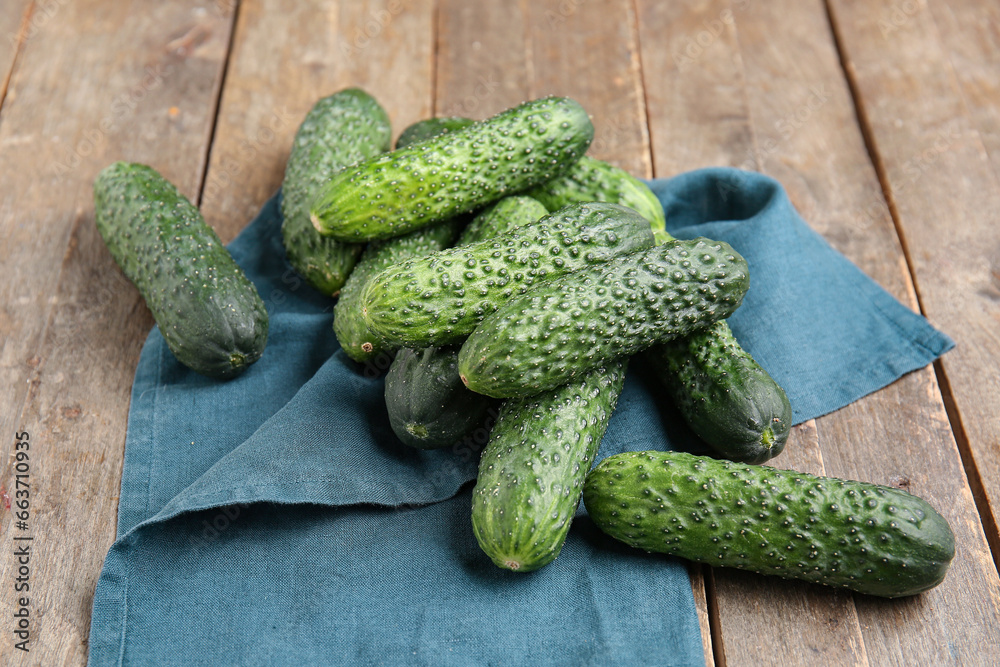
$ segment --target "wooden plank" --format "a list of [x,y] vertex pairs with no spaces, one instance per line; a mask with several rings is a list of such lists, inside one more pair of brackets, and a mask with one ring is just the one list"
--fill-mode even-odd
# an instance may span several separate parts
[[[16,530],[9,512],[3,512],[0,539],[9,546],[15,534],[34,536],[31,580],[32,636],[29,654],[14,649],[12,640],[0,643],[2,664],[84,664],[93,592],[106,551],[113,540],[127,410],[134,367],[151,320],[136,290],[122,278],[93,225],[92,182],[98,171],[116,158],[150,162],[190,196],[197,194],[204,168],[203,159],[231,29],[231,14],[210,0],[181,0],[169,3],[58,3],[44,24],[24,45],[11,81],[0,127],[0,261],[5,268],[0,291],[0,332],[3,336],[0,430],[3,434],[3,480],[10,484],[14,432],[30,433],[32,507],[28,531]],[[5,585],[0,593],[0,608],[15,610],[15,590]],[[0,572],[4,581],[14,581],[14,558],[2,558]]]
[[[943,585],[914,600],[887,602],[854,596],[868,658],[875,664],[962,664],[1000,632],[1000,583],[989,561],[988,551],[933,371],[927,367],[846,408],[816,422],[827,474],[885,484],[903,485],[938,508],[954,528],[959,552]],[[917,305],[899,240],[885,205],[871,206],[872,193],[878,191],[878,181],[856,123],[856,115],[822,1],[757,3],[736,17],[747,74],[747,89],[752,118],[761,126],[778,130],[779,146],[761,161],[766,171],[783,182],[803,216],[851,260],[909,307]],[[767,89],[780,76],[791,85]],[[859,221],[857,210],[872,212]]]
[[241,4],[232,55],[223,93],[201,211],[225,241],[233,237],[256,213],[281,184],[293,136],[306,113],[318,99],[347,87],[361,87],[369,92],[387,109],[397,135],[406,125],[431,115],[433,44],[433,8],[431,0],[383,0],[361,3],[301,2],[297,0],[253,0]]
[[[1000,425],[997,421],[1000,383],[994,368],[1000,351],[997,323],[1000,319],[1000,279],[994,217],[1000,206],[1000,179],[996,168],[995,133],[1000,99],[990,87],[979,89],[976,83],[997,54],[974,66],[973,73],[956,73],[955,67],[978,50],[986,56],[982,36],[996,26],[967,31],[966,43],[958,48],[953,25],[940,30],[935,18],[945,11],[928,12],[920,5],[895,23],[862,3],[834,2],[830,7],[845,62],[859,98],[859,112],[870,134],[871,142],[906,248],[924,312],[948,331],[958,345],[938,364],[953,403],[952,416],[980,497],[979,508],[993,547],[993,562],[978,549],[965,548],[976,570],[994,570],[1000,547],[995,525],[1000,501]],[[996,585],[988,587],[995,602],[969,604],[957,620],[997,632]],[[957,660],[974,655],[976,635],[952,650]],[[971,6],[957,5],[956,10],[967,24]],[[970,105],[969,93],[981,110]],[[949,35],[949,44],[942,41],[941,34]],[[922,479],[925,469],[916,469]]]
[[550,1],[527,3],[526,15],[531,55],[529,65],[532,76],[532,96],[565,95],[577,100],[591,113],[595,127],[595,137],[588,154],[617,165],[639,177],[651,176],[650,144],[647,129],[634,7],[629,0],[618,0],[601,3]]
[[[832,243],[905,303],[916,304],[901,249],[854,117],[854,110],[821,3],[720,3],[699,4],[694,16],[686,20],[670,15],[671,10],[640,3],[641,42],[674,34],[675,54],[685,45],[696,44],[691,63],[669,58],[643,48],[645,79],[658,81],[675,96],[692,99],[674,103],[661,115],[650,96],[650,130],[659,167],[663,155],[697,154],[699,145],[730,140],[737,146],[722,163],[759,168],[781,180],[804,217]],[[920,599],[930,599],[904,625],[896,624],[896,612],[907,602],[879,605],[810,587],[786,587],[744,576],[739,589],[718,570],[715,574],[725,656],[742,664],[763,659],[755,637],[783,637],[784,654],[805,663],[822,654],[822,661],[924,664],[942,657],[936,652],[950,640],[964,647],[974,644],[960,621],[952,623],[950,617],[961,616],[963,595],[970,594],[989,609],[997,577],[973,565],[985,548],[931,370],[925,369],[854,405],[817,421],[817,440],[825,473],[890,484],[915,469],[934,470],[937,478],[912,489],[943,510],[956,528],[960,545],[973,553],[968,560],[957,559],[946,584]],[[708,113],[731,120],[738,128],[719,133],[703,117]],[[775,464],[799,468],[792,442]],[[744,98],[732,91],[735,66],[744,68]],[[697,158],[684,165],[675,157],[662,159],[672,170],[705,165]],[[919,641],[929,626],[942,631],[933,647]],[[811,615],[818,609],[826,609],[836,624],[817,624]],[[738,129],[739,118],[749,118],[751,149],[747,155],[747,131]],[[884,636],[896,640],[895,654],[884,652]],[[694,148],[661,143],[663,135]],[[891,419],[893,439],[882,436]],[[709,159],[719,162],[717,149],[709,149]],[[969,593],[970,582],[986,589]],[[758,601],[776,596],[765,608]]]
[[6,95],[10,76],[14,66],[16,55],[23,41],[36,32],[31,22],[31,15],[29,11],[31,0],[9,0],[0,7],[0,111]]

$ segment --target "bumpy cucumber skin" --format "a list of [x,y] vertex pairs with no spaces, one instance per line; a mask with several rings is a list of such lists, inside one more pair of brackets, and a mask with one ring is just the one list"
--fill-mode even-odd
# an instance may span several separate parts
[[572,203],[591,201],[597,201],[615,203],[632,208],[649,220],[651,226],[659,241],[667,240],[665,229],[665,215],[662,205],[649,187],[627,172],[606,162],[585,155],[562,175],[524,193],[540,201],[551,212]]
[[474,124],[474,120],[461,117],[435,117],[416,122],[406,128],[400,135],[396,143],[396,150],[401,149],[413,144],[450,132],[462,129]]
[[[394,238],[373,242],[368,245],[341,289],[338,301],[334,308],[333,330],[344,352],[355,361],[362,363],[372,360],[381,354],[395,351],[398,346],[390,344],[367,328],[362,311],[361,296],[369,279],[388,267],[411,258],[424,256],[449,246],[454,241],[455,235],[465,221],[464,215],[444,222],[434,224]],[[447,119],[434,118],[416,122],[404,130],[397,142],[397,148],[404,148],[411,143],[472,124],[472,120],[456,118]]]
[[539,202],[531,197],[514,195],[503,199],[487,207],[477,215],[462,232],[456,245],[467,245],[489,239],[521,226],[535,222],[548,214],[548,210]]
[[466,246],[447,249],[428,257],[407,261],[383,272],[370,281],[363,297],[366,321],[369,327],[387,340],[409,347],[455,344],[469,334],[480,321],[514,296],[522,294],[540,283],[587,266],[603,263],[614,257],[650,247],[654,241],[647,221],[631,209],[611,204],[589,203],[567,207],[532,224],[517,228],[495,238]]
[[333,330],[344,352],[355,361],[363,363],[382,353],[394,351],[398,347],[386,341],[370,330],[364,319],[361,300],[363,292],[369,280],[386,269],[412,258],[424,257],[451,245],[464,220],[452,220],[420,229],[402,236],[369,244],[342,289],[334,309]]
[[321,99],[312,108],[297,131],[287,165],[282,189],[283,241],[289,262],[314,288],[327,295],[336,295],[344,284],[363,249],[362,245],[342,242],[320,235],[311,224],[309,208],[323,184],[344,167],[388,150],[391,140],[390,121],[384,109],[369,94],[353,87]]
[[[385,382],[385,398],[390,424],[401,441],[408,445],[422,449],[445,447],[458,441],[469,432],[484,422],[488,411],[495,403],[493,399],[470,391],[462,383],[458,370],[458,347],[427,347],[419,351],[403,348],[394,358]],[[543,205],[528,197],[512,196],[488,207],[464,229],[458,241],[459,245],[479,242],[536,220],[546,215]]]
[[355,242],[397,236],[422,226],[467,212],[555,177],[567,169],[585,153],[593,137],[593,127],[586,113],[578,103],[567,98],[550,97],[525,103],[461,130],[444,134],[383,156],[377,156],[338,174],[325,184],[321,195],[312,208],[312,223],[322,233],[341,240]]
[[398,351],[385,379],[385,398],[390,424],[394,432],[404,444],[420,449],[435,449],[453,445],[469,432],[484,423],[493,400],[468,390],[461,381],[457,369],[457,349],[450,347],[431,347],[418,350],[403,348]]
[[742,569],[849,589],[866,594],[890,598],[917,594],[940,584],[954,555],[954,536],[946,520],[922,499],[895,488],[736,463],[677,452],[631,452],[606,458],[587,476],[583,497],[590,517],[606,534],[637,548],[671,554],[701,563]]
[[505,401],[480,462],[478,479],[473,493],[472,524],[479,546],[501,568],[523,572],[535,570],[553,561],[560,552],[581,497],[585,477],[592,464],[623,386],[626,361],[620,360],[594,370],[570,383],[528,399]]
[[731,460],[749,463],[762,463],[780,454],[788,438],[792,422],[792,410],[785,392],[737,341],[726,321],[719,321],[707,329],[654,346],[645,352],[644,358],[663,383],[688,425],[718,455]]
[[97,228],[115,261],[142,294],[169,348],[182,364],[208,377],[224,379],[235,377],[260,358],[266,345],[269,321],[266,309],[256,289],[233,259],[213,230],[206,224],[198,209],[157,172],[146,165],[118,162],[103,170],[95,180],[94,189]]
[[750,284],[746,261],[727,244],[700,238],[688,241],[674,241],[557,278],[509,301],[484,320],[464,343],[459,356],[460,373],[470,390],[499,398],[531,395],[570,381],[575,376],[612,359],[636,353],[656,343],[693,332],[729,315],[739,306]]

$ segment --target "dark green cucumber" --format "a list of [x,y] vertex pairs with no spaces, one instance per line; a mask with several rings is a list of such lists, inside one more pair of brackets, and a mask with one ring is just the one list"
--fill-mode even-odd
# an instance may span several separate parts
[[396,143],[397,150],[422,141],[467,127],[476,121],[461,117],[435,117],[416,122],[406,128],[400,135]]
[[468,390],[460,380],[457,368],[457,349],[449,347],[439,348],[431,347],[418,350],[403,348],[398,351],[385,380],[385,398],[391,427],[403,443],[419,449],[434,449],[453,445],[469,432],[484,423],[493,400]]
[[922,499],[896,488],[712,459],[679,452],[631,452],[607,457],[587,477],[583,497],[590,519],[607,534],[636,548],[671,554],[701,563],[742,569],[849,589],[866,594],[890,598],[917,594],[940,584],[954,555],[954,536],[946,520]]
[[[385,381],[385,395],[390,424],[400,440],[409,445],[423,449],[443,447],[453,444],[482,423],[494,400],[466,389],[458,373],[458,347],[428,347],[420,351],[404,349],[395,356]],[[509,230],[535,221],[546,214],[544,206],[529,197],[514,196],[506,198],[484,210],[466,227],[459,239],[459,245],[482,241]]]
[[355,242],[396,236],[428,224],[467,212],[555,177],[567,169],[584,154],[593,136],[593,128],[587,114],[579,104],[567,98],[550,97],[525,103],[474,125],[427,140],[387,155],[374,157],[338,174],[326,183],[321,195],[312,207],[312,222],[321,233],[342,240]]
[[509,299],[501,308],[483,320],[462,346],[459,359],[460,372],[469,389],[494,397],[528,396],[566,383],[577,375],[617,357],[632,355],[656,343],[693,332],[729,315],[739,306],[749,285],[747,263],[730,245],[701,238],[688,241],[673,240],[652,249],[620,257],[603,264],[582,269],[547,282],[528,293]]
[[594,201],[615,203],[632,208],[648,220],[659,242],[667,240],[665,229],[665,215],[662,205],[649,187],[627,172],[606,162],[588,156],[584,156],[562,175],[525,192],[540,202],[551,212],[572,203]]
[[527,196],[509,196],[487,207],[477,215],[462,232],[456,245],[467,245],[496,237],[498,235],[524,225],[534,223],[548,214],[547,210],[539,201]]
[[[448,221],[432,224],[404,235],[369,244],[342,288],[334,312],[333,330],[342,348],[349,357],[361,363],[374,359],[381,354],[394,351],[398,346],[390,344],[368,329],[364,319],[360,299],[369,279],[383,270],[408,259],[427,255],[451,245],[458,230],[466,220],[461,216]],[[397,148],[404,148],[411,143],[462,127],[454,122],[467,119],[441,119],[433,118],[410,125],[397,140]]]
[[505,401],[480,462],[478,479],[473,493],[472,526],[480,546],[498,567],[523,572],[538,569],[555,559],[561,550],[580,500],[585,477],[592,464],[623,386],[626,363],[623,359],[594,370],[570,383],[528,399]]
[[761,463],[778,455],[784,448],[792,424],[792,411],[785,392],[736,340],[724,319],[706,329],[652,347],[644,354],[647,365],[657,374],[684,418],[693,431],[719,455],[728,459],[750,463]]
[[370,281],[363,297],[366,321],[370,329],[388,340],[410,348],[452,344],[468,335],[484,317],[514,296],[521,294],[542,282],[584,267],[605,262],[614,257],[652,246],[653,236],[647,221],[631,209],[611,204],[589,203],[567,207],[532,224],[523,226],[489,240],[462,247],[451,248],[421,259],[409,260],[385,271]]
[[333,330],[344,352],[355,361],[365,362],[384,352],[394,351],[398,346],[388,342],[370,330],[364,319],[361,300],[363,292],[369,280],[383,271],[409,259],[423,257],[450,246],[464,221],[456,219],[417,230],[408,234],[383,241],[376,241],[369,244],[342,289],[334,309]]
[[101,171],[94,183],[96,225],[113,258],[142,294],[169,348],[180,362],[199,373],[215,378],[233,378],[258,360],[263,352],[268,336],[268,315],[259,294],[195,206],[153,169],[144,165],[118,162]]
[[322,236],[315,229],[310,221],[309,207],[323,184],[344,167],[388,150],[392,138],[388,115],[372,97],[360,89],[352,88],[321,99],[312,108],[297,131],[287,165],[282,189],[283,241],[289,262],[314,288],[328,295],[335,295],[345,283],[363,248],[360,244],[346,243]]

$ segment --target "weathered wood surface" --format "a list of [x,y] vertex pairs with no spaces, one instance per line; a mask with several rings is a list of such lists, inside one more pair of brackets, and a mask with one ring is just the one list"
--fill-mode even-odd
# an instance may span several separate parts
[[[363,3],[279,0],[100,3],[35,3],[19,0],[0,5],[0,82],[12,71],[7,99],[0,98],[0,306],[0,420],[4,441],[1,481],[11,480],[10,436],[27,429],[37,458],[33,532],[46,542],[36,565],[39,614],[30,656],[12,655],[10,642],[0,643],[4,664],[83,664],[94,583],[113,534],[131,375],[151,320],[136,291],[122,279],[93,228],[90,184],[99,169],[117,158],[152,163],[196,201],[225,240],[233,237],[280,184],[292,136],[315,99],[346,86],[359,85],[378,97],[393,119],[394,132],[429,114],[485,117],[528,98],[551,93],[576,97],[592,113],[598,133],[592,152],[641,176],[668,176],[692,168],[720,164],[760,170],[781,180],[808,223],[888,290],[914,309],[919,306],[960,343],[940,364],[943,391],[932,368],[923,369],[841,411],[797,427],[778,466],[902,486],[930,500],[955,527],[959,553],[944,585],[914,600],[885,601],[723,570],[691,569],[708,664],[791,664],[986,664],[1000,631],[1000,586],[985,536],[996,539],[993,516],[1000,483],[997,410],[998,234],[992,221],[1000,207],[1000,50],[996,49],[1000,10],[970,0],[906,2],[876,7],[854,0],[765,3],[735,0],[477,3],[448,0],[382,0]],[[11,542],[11,515],[4,511],[0,539]],[[11,609],[11,589],[2,588],[0,608]],[[9,582],[10,559],[1,559],[0,578]],[[946,398],[957,426],[958,446],[945,407]],[[985,535],[973,498],[987,514]],[[967,483],[959,446],[973,475]]]
[[[27,655],[14,649],[9,630],[0,647],[0,663],[14,665],[82,664],[86,661],[91,600],[104,556],[113,539],[130,387],[139,350],[152,322],[136,289],[123,279],[100,238],[93,223],[92,182],[98,171],[115,159],[143,160],[157,167],[189,196],[197,195],[204,169],[203,157],[213,119],[228,43],[232,15],[208,0],[150,3],[140,12],[125,3],[86,2],[60,3],[22,47],[0,118],[0,253],[5,275],[0,286],[3,342],[0,397],[4,453],[1,480],[10,489],[13,435],[17,430],[30,433],[32,510],[28,531],[16,531],[10,512],[4,512],[0,537],[8,554],[15,534],[34,535],[31,588],[35,638]],[[14,609],[13,558],[0,558],[0,606],[8,618]]]
[[[1000,9],[964,2],[907,5],[888,17],[862,3],[834,2],[831,9],[843,44],[848,71],[863,101],[862,120],[869,125],[874,147],[906,246],[924,312],[954,338],[958,347],[942,359],[939,366],[951,392],[960,443],[968,449],[969,466],[974,469],[981,514],[996,557],[1000,548],[996,522],[1000,514],[1000,379],[996,364],[1000,354],[1000,251],[996,231],[1000,215],[1000,110],[995,102],[1000,91],[1000,53],[997,49]],[[887,49],[896,56],[888,64],[883,57]]]

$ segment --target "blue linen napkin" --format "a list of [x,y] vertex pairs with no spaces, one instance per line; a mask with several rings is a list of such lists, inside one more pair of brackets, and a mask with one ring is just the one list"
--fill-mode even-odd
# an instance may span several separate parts
[[[499,570],[479,551],[469,521],[471,484],[488,433],[483,429],[451,448],[423,453],[398,443],[387,424],[381,375],[386,359],[362,368],[341,353],[331,332],[332,302],[307,287],[285,261],[280,238],[280,208],[275,197],[229,248],[256,285],[270,313],[270,339],[263,358],[238,379],[222,383],[203,378],[177,363],[155,327],[142,350],[133,388],[121,489],[117,538],[106,559],[95,595],[90,640],[90,665],[703,665],[702,645],[688,576],[682,561],[630,549],[602,535],[580,509],[560,558],[540,571],[520,575]],[[830,412],[932,361],[954,344],[895,300],[828,245],[799,218],[779,184],[761,174],[709,168],[649,183],[666,208],[669,231],[679,237],[706,236],[730,242],[750,264],[751,289],[730,323],[739,340],[787,391],[797,423]],[[631,372],[597,458],[628,450],[699,446],[642,368]]]

